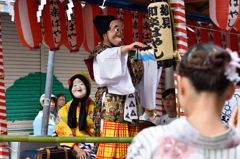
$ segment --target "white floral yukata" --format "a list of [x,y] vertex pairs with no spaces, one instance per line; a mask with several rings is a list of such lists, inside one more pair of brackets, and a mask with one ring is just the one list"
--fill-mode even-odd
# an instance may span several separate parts
[[227,124],[228,130],[221,134],[214,136],[207,137],[202,135],[189,124],[186,117],[181,117],[181,118],[172,122],[168,125],[163,126],[159,126],[148,128],[140,132],[133,140],[128,149],[127,159],[210,159],[214,158],[223,159],[234,159],[240,158],[240,135],[239,131],[230,124]]

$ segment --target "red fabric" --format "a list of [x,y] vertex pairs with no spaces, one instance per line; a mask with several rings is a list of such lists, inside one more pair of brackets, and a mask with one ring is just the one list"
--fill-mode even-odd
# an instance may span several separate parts
[[117,17],[117,8],[113,7],[108,7],[110,6],[106,7],[103,11],[105,15],[110,15],[115,17],[116,19]]
[[84,59],[84,61],[88,69],[91,79],[95,82],[94,76],[93,73],[93,58],[87,58],[89,59]]
[[206,26],[203,27],[206,29],[201,29],[201,43],[208,43],[208,31],[206,27]]
[[95,4],[92,4],[86,3],[83,9],[83,17],[84,29],[85,37],[83,45],[84,48],[87,52],[92,53],[93,49],[96,47],[99,42],[102,42],[102,40],[97,32],[97,31],[93,23],[93,19],[97,16],[101,15],[101,11],[100,7]]
[[230,38],[231,42],[230,43],[232,52],[233,51],[237,51],[238,53],[238,35],[234,34],[230,34]]
[[143,38],[142,33],[143,35],[142,21],[142,12],[138,12],[137,15],[138,15],[138,19],[139,31],[139,42],[142,42],[143,44]]
[[132,24],[131,11],[129,10],[124,10],[123,16],[124,18],[123,17],[124,21],[124,27],[125,25],[124,30],[124,45],[128,45],[132,43],[133,43],[132,32]]

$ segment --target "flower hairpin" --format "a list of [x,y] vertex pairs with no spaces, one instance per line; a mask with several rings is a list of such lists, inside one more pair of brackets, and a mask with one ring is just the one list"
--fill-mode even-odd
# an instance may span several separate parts
[[238,78],[239,75],[238,74],[236,70],[236,68],[240,68],[240,63],[239,65],[240,59],[238,55],[237,51],[233,51],[228,48],[225,50],[230,54],[231,58],[231,60],[229,64],[226,68],[224,74],[226,77],[228,79],[233,82],[234,81]]

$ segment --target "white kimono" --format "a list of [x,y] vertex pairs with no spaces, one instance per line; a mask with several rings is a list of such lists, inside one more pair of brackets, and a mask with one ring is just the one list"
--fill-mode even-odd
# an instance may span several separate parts
[[[108,92],[111,93],[121,95],[127,95],[136,91],[132,83],[131,77],[127,65],[128,53],[121,54],[121,47],[112,47],[114,48],[109,48],[103,51],[94,58],[93,66],[95,81],[101,86],[108,86]],[[141,81],[136,87],[138,91],[139,96],[141,105],[146,108],[154,109],[156,105],[156,92],[160,77],[162,69],[163,68],[157,69],[157,61],[147,60],[149,61],[143,61],[143,65],[144,73]]]

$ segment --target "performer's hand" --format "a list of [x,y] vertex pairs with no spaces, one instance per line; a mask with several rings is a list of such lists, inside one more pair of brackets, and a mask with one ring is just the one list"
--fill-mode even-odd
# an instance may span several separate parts
[[231,116],[229,120],[229,124],[230,123],[240,131],[240,113],[238,111],[238,107],[235,107],[234,111]]
[[129,51],[132,50],[136,51],[137,50],[136,46],[141,47],[139,48],[143,48],[148,47],[148,46],[140,42],[135,42],[129,45],[123,46],[121,49],[121,53],[124,53]]
[[89,153],[80,148],[76,145],[74,147],[75,152],[76,150],[77,155],[77,159],[87,159],[87,155],[90,156],[91,156]]

